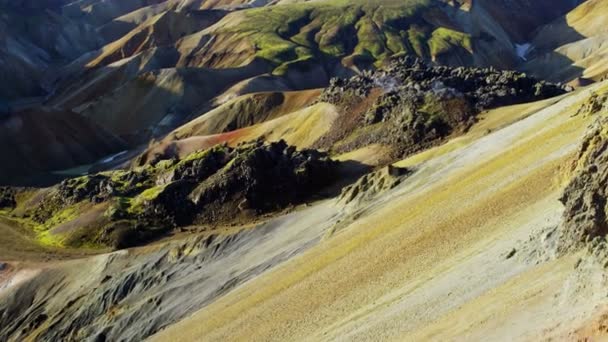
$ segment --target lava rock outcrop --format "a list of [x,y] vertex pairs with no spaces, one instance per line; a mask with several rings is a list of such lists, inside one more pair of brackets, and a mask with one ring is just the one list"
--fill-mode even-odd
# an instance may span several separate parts
[[335,78],[331,80],[330,85],[320,97],[320,101],[332,103],[339,103],[345,93],[351,93],[363,97],[368,95],[372,88],[382,88],[386,94],[408,94],[408,92],[451,92],[460,94],[468,99],[478,110],[482,110],[517,103],[538,100],[563,94],[567,91],[568,87],[546,82],[516,71],[501,71],[494,68],[481,68],[438,66],[429,66],[420,59],[413,57],[405,57],[392,60],[386,67],[376,70],[366,71],[359,75],[346,79]]
[[[342,109],[346,116],[359,115],[346,121],[355,123],[349,127],[345,125],[340,133],[332,132],[333,137],[323,139],[319,146],[324,147],[332,146],[337,152],[346,152],[369,144],[378,143],[388,144],[395,147],[401,156],[420,150],[455,132],[464,132],[475,122],[477,114],[484,110],[501,106],[538,100],[563,94],[569,89],[563,86],[545,82],[515,71],[499,71],[493,68],[477,68],[438,66],[430,66],[416,58],[406,57],[394,60],[382,69],[364,72],[348,79],[333,78],[329,86],[320,97],[318,101],[331,103]],[[365,127],[349,139],[347,144],[339,145],[336,149],[335,144],[350,134],[347,130],[355,130],[361,127]]]
[[[41,190],[41,195],[33,196],[36,200],[22,216],[49,230],[70,220],[74,221],[88,217],[87,210],[105,208],[97,218],[88,218],[88,228],[96,231],[81,238],[81,243],[92,243],[122,248],[139,244],[166,232],[170,229],[194,224],[208,226],[238,223],[310,200],[334,180],[338,163],[332,160],[324,153],[313,150],[298,150],[282,141],[266,144],[262,140],[233,147],[222,145],[194,153],[181,160],[166,160],[134,169],[106,172],[64,181],[54,188]],[[8,191],[6,203],[12,205]]]

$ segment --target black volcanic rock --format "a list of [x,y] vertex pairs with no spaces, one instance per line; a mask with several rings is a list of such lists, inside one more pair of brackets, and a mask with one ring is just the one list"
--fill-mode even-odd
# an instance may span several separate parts
[[15,190],[9,187],[0,187],[0,208],[13,208],[16,206],[15,195]]
[[400,157],[426,147],[457,131],[464,132],[476,121],[476,117],[481,111],[497,107],[544,99],[565,93],[568,89],[562,86],[545,82],[515,71],[499,71],[493,68],[470,68],[464,67],[430,66],[416,58],[406,57],[392,61],[382,69],[371,71],[366,71],[359,75],[346,79],[333,78],[330,85],[322,94],[318,101],[334,104],[346,113],[352,113],[354,108],[366,107],[358,118],[351,118],[356,124],[344,129],[341,133],[332,132],[333,138],[325,138],[319,145],[326,148],[332,146],[362,126],[370,126],[369,130],[356,135],[348,143],[337,148],[337,152],[345,152],[375,143],[387,144],[396,148]]
[[[72,216],[75,221],[84,215],[93,231],[81,233],[77,243],[90,242],[120,248],[136,245],[163,234],[173,228],[195,224],[203,226],[238,223],[242,218],[249,221],[260,215],[277,211],[313,199],[322,188],[330,184],[335,178],[338,163],[330,159],[326,154],[313,150],[299,150],[281,141],[266,144],[261,140],[232,147],[221,145],[194,153],[181,160],[168,160],[130,170],[107,172],[66,180],[54,187],[43,191],[41,200],[27,210],[26,216],[38,224],[52,229],[57,223],[63,223],[63,217]],[[0,193],[6,206],[14,207],[14,189],[7,188]],[[100,207],[107,208],[92,218],[79,209]]]
[[382,88],[385,93],[404,95],[414,93],[421,93],[442,91],[460,94],[473,104],[478,111],[512,104],[539,100],[563,94],[568,89],[562,86],[546,82],[516,71],[500,71],[493,68],[483,68],[436,66],[429,66],[419,59],[412,57],[405,57],[392,60],[387,67],[372,71],[366,71],[361,74],[348,79],[335,78],[330,81],[330,85],[321,96],[319,101],[338,104],[343,94],[350,91],[358,96],[365,97],[372,88]]

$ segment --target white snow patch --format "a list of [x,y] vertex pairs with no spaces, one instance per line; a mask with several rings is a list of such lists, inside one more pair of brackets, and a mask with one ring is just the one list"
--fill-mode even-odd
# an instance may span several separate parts
[[527,56],[530,51],[534,48],[532,44],[530,43],[526,43],[522,44],[515,44],[515,49],[517,56],[521,58],[522,60],[527,61]]
[[123,151],[116,154],[110,156],[106,158],[101,160],[101,163],[105,164],[113,161],[119,157],[127,153],[129,151]]

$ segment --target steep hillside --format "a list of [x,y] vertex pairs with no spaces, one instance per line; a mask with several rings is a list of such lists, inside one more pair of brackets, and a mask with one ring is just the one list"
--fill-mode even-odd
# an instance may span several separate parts
[[261,215],[280,211],[288,207],[308,201],[336,179],[339,163],[333,161],[324,154],[311,150],[298,151],[283,141],[266,145],[260,141],[233,148],[221,146],[193,153],[181,159],[133,169],[128,171],[110,171],[66,180],[51,188],[38,190],[13,188],[2,188],[0,207],[3,211],[2,217],[4,221],[25,227],[40,245],[60,247],[100,247],[123,248],[139,245],[169,233],[173,228],[194,225],[205,226],[212,230],[219,226],[244,222],[255,222]]
[[182,139],[194,136],[202,136],[228,132],[266,122],[297,111],[314,103],[321,93],[321,90],[307,90],[309,91],[285,92],[259,93],[244,95],[233,99],[211,111],[200,116],[175,130],[169,135],[169,139]]
[[475,11],[485,12],[504,29],[511,38],[513,42],[519,43],[529,41],[534,32],[543,25],[553,21],[557,18],[567,13],[585,0],[571,0],[563,1],[541,0],[536,1],[516,0],[478,0],[476,1],[459,1],[466,3],[472,3],[472,10]]
[[151,48],[172,45],[180,38],[201,30],[218,20],[222,16],[221,12],[202,13],[190,12],[177,12],[168,10],[150,18],[142,23],[136,28],[110,44],[104,47],[96,57],[84,67],[93,68],[100,65],[108,65],[125,58],[133,56],[146,50]]
[[[152,138],[161,136],[183,123],[195,112],[205,112],[213,107],[213,99],[220,94],[232,84],[256,74],[265,65],[262,63],[254,63],[243,68],[227,69],[180,68],[170,68],[150,71],[141,74],[105,95],[75,108],[78,112],[96,122],[110,131],[122,137],[133,144],[144,144]],[[208,82],[213,79],[213,83]]]
[[71,111],[60,111],[43,108],[1,116],[0,121],[0,160],[3,166],[0,171],[1,184],[14,184],[36,175],[51,171],[60,170],[91,163],[111,154],[125,150],[126,146],[124,142],[89,120]]
[[209,30],[188,38],[181,45],[181,49],[188,57],[182,62],[192,65],[225,67],[243,64],[255,57],[263,58],[277,65],[274,74],[282,75],[292,70],[308,70],[313,64],[321,64],[328,68],[344,67],[349,68],[364,68],[395,54],[413,54],[421,57],[454,64],[483,64],[483,50],[474,56],[473,37],[450,18],[450,14],[458,10],[435,1],[384,1],[380,4],[363,0],[354,2],[338,1],[325,1],[313,3],[286,4],[266,9],[257,9],[233,13]]
[[0,144],[0,341],[458,341],[603,340],[608,338],[608,89],[606,51],[608,0],[46,0],[0,1]]
[[[521,61],[513,44],[522,40],[523,31],[531,30],[562,14],[573,6],[573,2],[564,0],[550,6],[541,2],[529,4],[520,0],[514,3],[425,0],[341,1],[178,1],[144,0],[110,1],[89,0],[74,2],[56,1],[47,5],[3,2],[5,13],[0,19],[4,39],[0,40],[0,73],[7,80],[0,92],[0,111],[7,112],[35,107],[42,104],[80,113],[125,140],[133,147],[147,144],[150,139],[160,139],[168,132],[236,97],[253,93],[295,91],[326,87],[332,77],[352,76],[366,69],[382,66],[392,57],[406,55],[415,56],[440,64],[513,68]],[[128,122],[120,121],[117,117],[129,117]]]
[[607,54],[606,43],[608,31],[605,24],[608,14],[608,1],[602,0],[590,0],[583,3],[574,10],[541,28],[531,42],[534,49],[530,55],[531,61],[524,67],[544,78],[552,80],[570,81],[583,77],[583,84],[600,80],[608,74],[608,69],[605,65],[604,61]]
[[[474,123],[479,113],[490,108],[541,99],[562,94],[565,90],[560,87],[514,72],[501,72],[491,69],[432,67],[415,58],[394,59],[386,66],[374,72],[365,72],[361,75],[345,79],[335,78],[320,96],[315,104],[278,118],[272,118],[274,108],[263,101],[247,109],[252,114],[258,111],[264,122],[253,121],[249,126],[244,125],[233,127],[218,124],[218,115],[232,122],[236,119],[227,112],[234,104],[228,103],[169,134],[167,138],[151,146],[140,159],[144,161],[170,158],[221,143],[235,144],[259,137],[272,141],[282,139],[298,147],[314,147],[327,150],[336,155],[379,144],[389,146],[392,151],[392,158],[398,158],[429,147],[451,136],[463,133]],[[236,98],[237,104],[247,100]],[[241,120],[246,120],[246,115],[240,114]]]
[[[606,85],[540,102],[492,110],[464,136],[401,162],[389,170],[375,173],[354,185],[362,195],[354,198],[350,189],[342,197],[314,204],[249,229],[229,228],[209,234],[187,236],[146,247],[41,267],[10,268],[6,276],[10,281],[0,293],[0,336],[6,339],[49,338],[141,339],[154,334],[152,340],[290,340],[308,338],[317,340],[350,339],[496,339],[507,337],[517,340],[580,336],[597,336],[602,307],[606,304],[603,260],[577,250],[556,259],[553,234],[547,233],[561,225],[564,209],[558,200],[565,185],[577,177],[563,166],[576,159],[588,125],[602,112],[582,110],[595,95],[606,91]],[[85,277],[78,271],[85,266],[89,271]]]
[[[571,115],[591,93],[585,92],[564,99],[541,110],[533,110],[530,116],[486,136],[439,149],[435,156],[413,165],[416,171],[356,214],[354,222],[342,224],[339,232],[297,257],[220,298],[191,317],[160,333],[152,340],[195,340],[204,336],[208,340],[289,340],[310,338],[316,340],[354,339],[359,340],[497,339],[524,340],[586,335],[588,319],[602,313],[606,285],[603,261],[582,253],[556,259],[545,257],[555,249],[543,245],[550,242],[551,235],[542,233],[543,228],[559,224],[563,209],[558,201],[562,185],[556,179],[562,172],[560,166],[574,155],[588,124],[594,118]],[[530,250],[523,243],[532,237],[541,241]],[[601,334],[597,324],[593,323],[594,334]]]
[[[325,87],[333,76],[347,76],[373,66],[379,66],[393,56],[414,55],[443,64],[515,66],[518,59],[512,43],[518,34],[506,30],[496,13],[501,13],[504,4],[489,5],[447,4],[441,1],[372,2],[362,0],[354,2],[333,1],[295,3],[285,2],[275,6],[231,12],[211,11],[192,12],[195,4],[168,5],[168,11],[161,11],[156,7],[150,7],[143,13],[133,14],[137,18],[148,18],[124,36],[95,53],[84,56],[62,70],[63,76],[51,103],[78,111],[107,127],[108,121],[115,125],[114,116],[108,116],[109,108],[119,115],[123,115],[123,102],[133,116],[144,118],[132,122],[133,127],[126,130],[113,127],[109,129],[135,143],[142,143],[151,137],[158,137],[196,115],[201,114],[232,97],[259,92],[296,90]],[[182,71],[186,68],[227,69],[236,75],[227,84],[214,88],[213,97],[220,96],[213,102],[204,97],[192,103],[188,96],[172,86],[169,92],[181,98],[156,96],[161,89],[167,89],[165,77],[150,77],[160,69],[175,67]],[[144,107],[130,102],[135,92],[142,100],[153,96],[164,103]],[[565,3],[543,16],[560,15],[568,7]],[[184,82],[184,88],[201,89],[195,82]],[[170,108],[176,108],[180,115],[169,115]],[[144,78],[147,85],[144,90],[138,89]],[[207,84],[207,77],[194,77]]]

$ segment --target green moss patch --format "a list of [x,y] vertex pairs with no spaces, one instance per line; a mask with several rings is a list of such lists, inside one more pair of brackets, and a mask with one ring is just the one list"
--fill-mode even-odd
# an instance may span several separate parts
[[434,30],[428,42],[429,49],[432,56],[438,56],[448,52],[454,48],[463,48],[469,51],[472,51],[471,37],[467,34],[442,27]]
[[364,61],[378,65],[391,56],[407,54],[427,58],[431,54],[447,53],[452,49],[462,49],[471,50],[471,41],[469,36],[463,33],[440,27],[435,23],[444,20],[435,18],[444,15],[440,3],[429,0],[390,0],[379,2],[364,0],[349,1],[343,0],[321,2],[288,4],[242,11],[233,25],[229,23],[217,29],[214,33],[235,42],[248,41],[254,48],[256,57],[269,61],[276,66],[275,75],[283,75],[290,66],[302,61],[311,60],[320,61],[342,59],[350,56],[349,60]]

